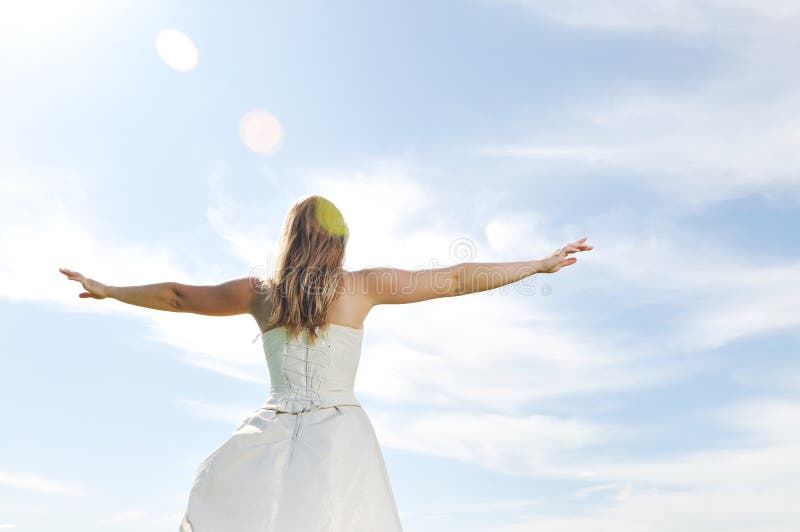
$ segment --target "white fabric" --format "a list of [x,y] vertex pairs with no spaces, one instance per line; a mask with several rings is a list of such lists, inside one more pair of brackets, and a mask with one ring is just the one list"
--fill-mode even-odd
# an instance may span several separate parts
[[179,532],[402,532],[402,527],[384,460],[373,426],[353,392],[363,338],[363,330],[331,323],[313,345],[305,337],[288,339],[284,326],[272,329],[261,335],[271,379],[270,394],[262,407],[240,423],[230,438],[210,454],[198,467]]

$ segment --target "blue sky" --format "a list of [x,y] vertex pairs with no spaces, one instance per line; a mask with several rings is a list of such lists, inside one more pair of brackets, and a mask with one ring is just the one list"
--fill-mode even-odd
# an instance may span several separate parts
[[[61,265],[115,286],[170,281],[209,285],[258,271],[274,256],[282,220],[291,202],[310,192],[325,195],[341,208],[352,232],[344,265],[350,270],[377,265],[418,268],[469,260],[496,261],[536,259],[584,235],[594,247],[573,266],[494,291],[409,305],[376,307],[368,317],[356,390],[380,440],[406,531],[616,531],[788,532],[800,518],[800,359],[800,262],[794,244],[800,219],[800,78],[795,67],[800,47],[800,6],[780,1],[713,0],[559,2],[531,0],[440,2],[117,2],[5,2],[0,9],[0,245],[0,356],[0,531],[177,530],[196,467],[268,393],[268,375],[252,318],[183,315],[76,297],[81,288],[56,271]],[[241,132],[243,116],[260,109],[282,127],[269,153],[251,150]],[[155,46],[164,30],[179,30],[197,51],[197,64],[182,70]]]

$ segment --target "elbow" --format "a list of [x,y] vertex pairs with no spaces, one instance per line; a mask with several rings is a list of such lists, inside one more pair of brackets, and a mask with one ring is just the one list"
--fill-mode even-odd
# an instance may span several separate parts
[[174,288],[170,288],[166,304],[167,310],[175,312],[180,312],[184,310],[184,300],[182,296],[179,291]]
[[461,264],[457,264],[453,269],[452,275],[450,279],[450,295],[451,297],[463,295],[466,293],[466,279],[465,270]]

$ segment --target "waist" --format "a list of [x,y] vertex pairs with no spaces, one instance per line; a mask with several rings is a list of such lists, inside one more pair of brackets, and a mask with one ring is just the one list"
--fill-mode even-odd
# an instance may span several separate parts
[[268,397],[260,409],[266,409],[294,413],[321,408],[330,408],[336,406],[362,406],[352,390],[322,390],[318,391],[273,387]]

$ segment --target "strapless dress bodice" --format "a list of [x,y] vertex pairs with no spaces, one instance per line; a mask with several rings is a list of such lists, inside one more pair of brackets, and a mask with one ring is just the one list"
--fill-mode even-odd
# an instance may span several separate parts
[[329,322],[327,327],[318,328],[318,338],[313,342],[309,341],[307,334],[303,332],[296,338],[289,338],[285,326],[276,327],[260,334],[256,339],[261,338],[270,376],[271,385],[270,394],[261,409],[297,413],[319,408],[327,408],[346,405],[361,406],[354,393],[354,384],[360,358],[364,330]]

